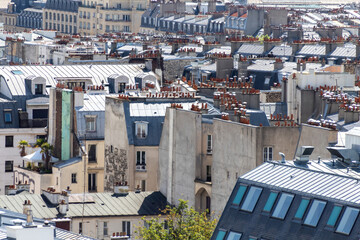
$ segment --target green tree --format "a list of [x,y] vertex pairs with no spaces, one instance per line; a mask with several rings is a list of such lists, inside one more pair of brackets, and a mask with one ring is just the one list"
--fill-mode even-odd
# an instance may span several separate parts
[[50,163],[49,165],[51,158],[51,154],[53,150],[53,146],[46,142],[45,142],[43,143],[42,143],[40,147],[41,149],[42,157],[45,164],[45,170],[50,170]]
[[30,146],[28,142],[25,140],[21,140],[18,145],[18,146],[20,149],[20,156],[22,157],[26,155],[26,147]]
[[147,226],[138,227],[136,231],[137,235],[137,239],[152,240],[209,240],[216,226],[217,220],[209,218],[207,212],[200,213],[191,208],[188,207],[188,202],[180,198],[178,207],[173,207],[167,206],[163,212],[165,217],[163,219],[160,214],[158,218],[153,218],[149,220],[143,219],[146,223]]

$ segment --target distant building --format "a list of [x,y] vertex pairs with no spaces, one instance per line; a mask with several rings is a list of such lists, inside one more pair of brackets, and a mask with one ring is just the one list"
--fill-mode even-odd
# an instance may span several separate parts
[[45,7],[43,10],[43,17],[42,15],[43,23],[42,28],[48,30],[57,30],[58,32],[72,34],[78,34],[78,9],[81,4],[81,0],[67,0],[63,1],[51,0],[47,0]]
[[109,0],[105,1],[101,4],[96,2],[83,0],[81,5],[78,10],[78,33],[85,35],[95,35],[107,33],[127,32],[138,33],[140,28],[141,21],[141,17],[148,5],[148,1],[142,0],[133,1],[127,0]]

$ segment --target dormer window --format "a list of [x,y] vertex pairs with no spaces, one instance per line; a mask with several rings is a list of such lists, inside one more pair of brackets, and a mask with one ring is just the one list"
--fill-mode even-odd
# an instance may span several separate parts
[[148,122],[140,121],[142,122],[135,122],[135,133],[138,139],[145,139],[147,137],[148,131]]
[[86,127],[86,131],[89,132],[95,132],[96,130],[96,115],[87,115],[86,117],[85,115]]
[[35,95],[42,95],[43,93],[43,84],[35,84]]

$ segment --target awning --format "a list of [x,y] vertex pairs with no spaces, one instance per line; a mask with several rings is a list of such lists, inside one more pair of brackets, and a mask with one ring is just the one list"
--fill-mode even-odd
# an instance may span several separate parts
[[[36,163],[41,162],[43,162],[42,157],[41,149],[39,147],[38,150],[31,154],[27,155],[23,157],[23,160],[30,162]],[[55,162],[59,161],[59,159],[52,156],[51,157],[51,161],[49,162]]]

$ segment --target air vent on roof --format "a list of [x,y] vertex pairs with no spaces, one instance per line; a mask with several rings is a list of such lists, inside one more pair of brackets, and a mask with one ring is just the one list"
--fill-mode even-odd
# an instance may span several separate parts
[[301,146],[301,147],[297,149],[296,156],[295,158],[296,162],[300,163],[305,164],[309,162],[309,158],[312,153],[314,149],[314,147],[312,146]]
[[359,154],[354,149],[350,149],[342,147],[327,147],[327,150],[333,155],[334,155],[339,158],[344,162],[350,165],[359,165]]

